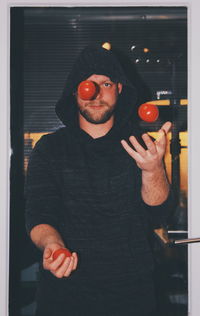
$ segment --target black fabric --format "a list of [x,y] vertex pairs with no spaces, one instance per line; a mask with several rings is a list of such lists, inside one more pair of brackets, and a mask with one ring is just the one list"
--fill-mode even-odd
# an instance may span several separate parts
[[[93,296],[88,290],[88,284],[82,282],[79,287],[74,288],[73,283],[72,283],[68,292],[68,296],[66,295],[65,300],[60,300],[58,296],[53,300],[49,300],[49,288],[47,288],[45,282],[40,287],[37,294],[38,296],[38,303],[36,316],[45,316],[49,315],[56,316],[86,316],[90,315],[94,316],[156,316],[155,311],[155,304],[154,289],[152,281],[149,275],[144,275],[134,280],[134,289],[132,284],[132,280],[126,281],[120,278],[116,278],[113,282],[107,282],[107,283],[99,281],[98,283],[90,281],[90,287],[93,291]],[[118,294],[120,287],[120,295]]]
[[[52,225],[60,232],[67,247],[73,251],[77,251],[79,258],[79,265],[77,270],[68,278],[60,280],[41,268],[41,280],[39,287],[42,298],[40,302],[44,300],[49,301],[55,306],[63,305],[67,302],[66,308],[73,314],[76,298],[83,297],[84,301],[80,315],[93,315],[95,313],[86,311],[91,304],[101,311],[102,301],[102,292],[110,303],[107,308],[111,309],[115,302],[121,302],[119,308],[123,309],[124,303],[123,297],[129,297],[128,302],[130,311],[135,310],[135,299],[142,309],[144,299],[148,297],[146,292],[141,301],[140,292],[154,285],[143,280],[143,275],[149,276],[146,280],[150,280],[150,276],[153,270],[153,260],[148,241],[149,218],[156,219],[156,223],[164,221],[169,209],[169,200],[159,207],[149,207],[142,202],[140,194],[140,186],[141,178],[140,171],[132,160],[126,153],[118,140],[112,140],[112,148],[110,141],[104,142],[102,138],[94,140],[81,130],[79,135],[70,133],[68,128],[63,128],[57,132],[43,137],[36,146],[31,157],[27,179],[27,203],[26,216],[27,228],[29,232],[37,224],[44,223]],[[148,303],[147,308],[153,308],[153,298]],[[141,282],[137,282],[137,278],[141,278]],[[134,293],[134,300],[130,295]],[[92,304],[93,300],[98,304]],[[152,296],[152,290],[149,295]]]
[[[65,90],[57,106],[57,113],[66,126],[51,134],[43,136],[34,148],[29,163],[26,188],[26,225],[28,234],[34,226],[40,224],[49,224],[56,228],[60,233],[68,249],[78,252],[79,261],[77,270],[72,273],[69,278],[58,279],[40,266],[40,280],[38,286],[38,303],[37,316],[96,315],[107,316],[126,316],[131,315],[142,316],[153,310],[155,303],[152,275],[154,265],[151,250],[149,245],[148,236],[154,226],[160,225],[165,221],[171,206],[170,196],[161,206],[151,207],[142,202],[140,191],[141,187],[141,171],[133,160],[125,151],[120,143],[121,138],[127,139],[133,134],[140,138],[140,132],[134,114],[136,98],[135,89],[124,82],[123,93],[118,102],[115,117],[115,124],[105,136],[94,139],[78,127],[77,120],[77,112],[72,94],[73,81],[71,78],[71,89],[67,93],[68,97],[64,98]],[[122,67],[118,67],[119,75]]]

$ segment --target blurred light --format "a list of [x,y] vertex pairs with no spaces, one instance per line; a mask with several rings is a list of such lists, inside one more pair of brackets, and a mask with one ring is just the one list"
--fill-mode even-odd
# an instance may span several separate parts
[[161,91],[156,91],[157,99],[159,100],[161,96],[171,96],[172,95],[172,91],[170,90],[159,90]]
[[157,63],[161,62],[160,61],[160,59],[157,59]]
[[108,42],[106,42],[102,44],[102,47],[107,50],[111,50],[111,44]]
[[144,53],[148,53],[149,51],[149,49],[147,48],[145,48],[143,49]]
[[131,47],[131,51],[132,51],[137,47],[134,45],[132,46]]
[[140,60],[138,59],[137,59],[135,60],[137,64]]
[[146,63],[149,63],[150,60],[148,59],[147,58]]

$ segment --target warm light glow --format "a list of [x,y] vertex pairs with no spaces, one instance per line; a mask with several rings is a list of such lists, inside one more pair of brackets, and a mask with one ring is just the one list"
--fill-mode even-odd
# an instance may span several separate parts
[[147,48],[145,48],[143,49],[144,53],[148,53],[149,51],[149,49]]
[[181,99],[180,101],[180,105],[188,105],[188,100],[186,99]]
[[[171,103],[169,99],[164,99],[162,100],[158,100],[148,101],[148,103],[153,104],[155,104],[159,106],[167,106],[171,105]],[[180,105],[186,105],[188,104],[188,100],[186,99],[180,99]]]
[[108,42],[106,42],[102,44],[102,47],[107,50],[111,50],[111,44]]
[[[187,148],[183,148],[181,149],[180,158],[180,190],[185,192],[187,196],[188,188],[188,150]],[[171,183],[171,163],[172,165],[170,150],[170,146],[171,134],[170,132],[167,136],[168,140],[165,157],[165,162],[167,174],[170,181]],[[187,146],[188,144],[188,133],[187,131],[185,132],[180,132],[179,136],[181,144],[181,146]],[[157,132],[151,132],[149,133],[152,137],[157,138],[158,136]]]

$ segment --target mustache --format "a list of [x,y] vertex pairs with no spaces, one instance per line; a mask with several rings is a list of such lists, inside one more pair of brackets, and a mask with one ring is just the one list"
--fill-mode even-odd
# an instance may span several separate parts
[[97,101],[99,102],[93,101],[89,101],[88,104],[87,102],[85,106],[87,107],[88,106],[108,106],[108,104],[106,102],[102,101]]

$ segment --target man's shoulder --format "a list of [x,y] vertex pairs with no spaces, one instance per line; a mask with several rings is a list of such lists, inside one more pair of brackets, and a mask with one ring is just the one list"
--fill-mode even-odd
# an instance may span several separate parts
[[41,138],[40,140],[44,140],[48,142],[53,142],[55,140],[61,140],[68,134],[67,129],[66,127],[62,127],[53,132],[47,133],[49,134],[44,134]]
[[51,133],[45,134],[39,139],[35,146],[34,150],[37,150],[45,152],[46,151],[50,152],[49,151],[53,152],[53,151],[61,149],[66,142],[68,134],[67,130],[64,126],[63,128],[59,128],[59,129]]

